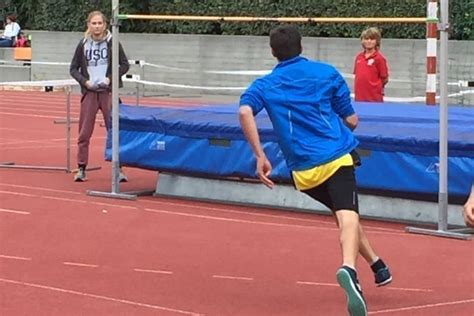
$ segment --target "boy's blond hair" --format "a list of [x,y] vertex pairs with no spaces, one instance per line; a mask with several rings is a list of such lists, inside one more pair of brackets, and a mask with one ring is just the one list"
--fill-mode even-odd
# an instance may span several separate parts
[[362,40],[365,39],[375,39],[376,41],[376,48],[379,49],[381,45],[381,33],[379,29],[375,27],[369,27],[361,33],[360,39]]

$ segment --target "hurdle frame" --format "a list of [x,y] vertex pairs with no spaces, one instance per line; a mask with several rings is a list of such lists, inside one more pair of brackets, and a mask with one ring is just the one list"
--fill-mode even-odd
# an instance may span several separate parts
[[[71,166],[71,120],[70,115],[72,86],[74,86],[76,82],[68,82],[62,85],[62,89],[66,94],[66,118],[65,122],[66,128],[66,166],[62,167],[58,166],[50,166],[28,165],[18,165],[13,162],[4,162],[0,163],[0,168],[17,169],[29,169],[38,170],[59,171],[63,171],[67,173],[72,173]],[[56,82],[50,81],[41,86],[35,86],[42,88],[41,92],[42,91],[46,93],[54,91],[54,87],[59,87],[59,85],[55,85]],[[0,87],[5,85],[0,84]],[[21,81],[19,85],[21,87]]]

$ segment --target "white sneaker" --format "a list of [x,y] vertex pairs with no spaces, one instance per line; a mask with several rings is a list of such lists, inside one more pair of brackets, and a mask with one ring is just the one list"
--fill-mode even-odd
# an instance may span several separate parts
[[121,171],[120,170],[119,177],[119,182],[128,182],[128,177]]

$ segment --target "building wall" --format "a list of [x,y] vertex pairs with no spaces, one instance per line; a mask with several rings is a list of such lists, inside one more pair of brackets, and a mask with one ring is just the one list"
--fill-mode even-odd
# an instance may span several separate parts
[[[205,71],[242,71],[271,70],[275,63],[270,51],[267,37],[253,36],[186,35],[166,34],[128,34],[120,34],[120,39],[130,60],[143,60],[156,66],[132,66],[130,73],[138,74],[148,81],[190,86],[211,87],[245,87],[259,75],[225,74],[210,74]],[[390,81],[386,89],[386,96],[395,98],[424,97],[426,84],[426,40],[392,39],[382,39],[382,51],[389,63],[390,71]],[[361,48],[359,39],[325,38],[303,38],[304,56],[333,64],[344,74],[350,87],[353,82],[351,75],[355,56]],[[52,62],[69,62],[82,33],[33,31],[33,61]],[[474,41],[449,41],[449,81],[454,82],[461,80],[474,80]],[[31,80],[69,79],[68,67],[32,64],[31,69]],[[180,89],[146,85],[146,91],[156,93],[162,92],[171,93],[199,93],[239,95],[238,91]],[[474,104],[474,94],[467,94],[462,97],[449,99],[450,103]],[[450,86],[449,93],[460,93],[460,87]],[[126,85],[131,92],[134,85],[130,83]]]

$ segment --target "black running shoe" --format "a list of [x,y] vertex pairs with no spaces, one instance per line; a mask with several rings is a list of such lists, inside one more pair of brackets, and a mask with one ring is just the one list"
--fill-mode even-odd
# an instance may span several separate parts
[[367,308],[365,300],[363,296],[361,288],[357,279],[356,271],[346,266],[342,266],[336,273],[337,280],[339,284],[344,290],[346,294],[347,300],[347,306],[349,315],[354,316],[367,316]]
[[375,279],[375,283],[377,287],[383,286],[388,284],[391,283],[392,279],[392,276],[388,268],[389,267],[385,267],[378,270],[378,271],[374,273]]

